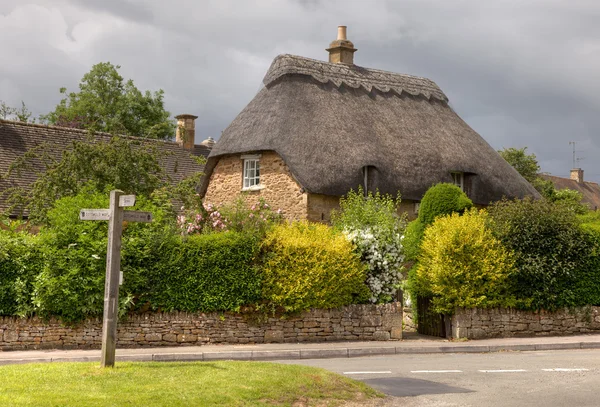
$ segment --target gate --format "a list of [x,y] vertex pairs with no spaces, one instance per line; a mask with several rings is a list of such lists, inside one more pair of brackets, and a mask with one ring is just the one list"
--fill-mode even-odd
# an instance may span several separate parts
[[442,337],[446,338],[446,325],[444,315],[434,312],[431,305],[432,298],[428,297],[422,298],[417,296],[417,330],[419,334]]

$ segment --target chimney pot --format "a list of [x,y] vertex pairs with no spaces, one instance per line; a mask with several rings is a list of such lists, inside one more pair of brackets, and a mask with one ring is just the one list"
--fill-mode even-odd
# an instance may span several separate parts
[[194,149],[195,141],[195,120],[199,117],[194,115],[188,114],[182,114],[175,117],[177,119],[176,142],[180,144],[183,148],[190,151]]
[[331,42],[329,47],[327,50],[329,53],[329,63],[340,63],[344,64],[353,65],[353,54],[358,50],[354,48],[354,45],[351,41],[347,40],[347,26],[338,26],[338,33],[336,41]]

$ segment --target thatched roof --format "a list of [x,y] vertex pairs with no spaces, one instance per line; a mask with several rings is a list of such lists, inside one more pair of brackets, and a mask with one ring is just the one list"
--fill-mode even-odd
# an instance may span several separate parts
[[[23,171],[19,174],[14,174],[9,178],[3,178],[14,161],[39,146],[43,146],[44,152],[54,159],[59,160],[63,152],[72,147],[73,142],[87,140],[91,134],[86,130],[68,128],[11,121],[0,120],[0,193],[10,187],[21,187],[28,189],[36,179],[36,174],[45,169],[41,162],[34,160],[28,163],[32,166],[32,171]],[[155,146],[160,151],[165,153],[161,159],[161,164],[173,183],[175,183],[192,174],[203,170],[203,166],[199,165],[192,155],[207,157],[211,149],[203,145],[195,145],[193,151],[184,150],[178,143],[134,137],[127,138]],[[93,141],[109,141],[112,135],[105,133],[93,133]],[[6,209],[8,205],[0,194],[0,211]]]
[[394,194],[399,190],[405,199],[420,200],[427,189],[438,182],[451,182],[451,172],[463,172],[471,177],[471,198],[475,203],[484,204],[507,197],[539,196],[534,188],[524,179],[478,134],[465,123],[448,105],[448,98],[435,83],[428,79],[343,64],[334,64],[291,55],[279,55],[273,62],[263,81],[265,86],[225,130],[210,154],[205,170],[206,175],[200,193],[205,193],[210,175],[220,157],[231,154],[272,150],[282,157],[299,183],[307,192],[339,196],[363,183],[362,167],[371,165],[377,169],[376,186],[380,191]]

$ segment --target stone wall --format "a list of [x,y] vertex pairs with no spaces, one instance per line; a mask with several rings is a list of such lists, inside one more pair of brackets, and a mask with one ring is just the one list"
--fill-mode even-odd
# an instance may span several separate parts
[[600,332],[600,307],[587,306],[587,307],[560,310],[556,312],[540,311],[523,311],[512,309],[458,309],[451,318],[451,333],[453,339],[463,338],[474,339],[506,337],[523,337],[569,335],[583,333]]
[[243,196],[249,204],[255,203],[259,198],[263,198],[274,210],[281,209],[287,219],[298,220],[307,218],[307,194],[303,192],[291,174],[288,167],[276,152],[261,152],[259,164],[260,168],[260,182],[263,188],[255,191],[242,191],[243,160],[240,155],[225,156],[220,159],[212,173],[205,196],[205,202],[218,205],[234,202],[238,197]]
[[[385,305],[353,305],[332,310],[312,310],[295,317],[281,318],[271,318],[259,324],[254,316],[231,313],[186,313],[180,312],[131,315],[118,323],[118,348],[220,344],[284,343],[356,340],[365,341],[384,341],[402,338],[402,307],[399,302]],[[101,320],[94,319],[73,327],[64,326],[55,320],[43,321],[37,318],[0,317],[0,350],[96,348],[101,348],[102,326]]]
[[405,306],[403,310],[403,332],[417,332],[417,327],[413,316],[413,312],[411,307],[407,307]]

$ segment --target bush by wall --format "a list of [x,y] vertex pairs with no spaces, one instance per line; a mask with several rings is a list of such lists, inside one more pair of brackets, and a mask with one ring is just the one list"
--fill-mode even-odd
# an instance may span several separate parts
[[433,297],[433,304],[435,311],[443,313],[452,313],[456,307],[479,307],[510,306],[513,301],[509,293],[508,279],[513,269],[511,254],[507,251],[486,226],[486,212],[473,209],[461,216],[456,213],[448,216],[438,217],[434,223],[426,229],[418,265],[411,275],[410,288],[413,296]]
[[366,302],[371,295],[365,283],[366,273],[358,255],[353,252],[352,244],[340,233],[325,225],[302,222],[275,226],[267,235],[262,247],[263,298],[270,306],[281,307],[290,312],[297,312],[311,308],[333,308],[349,304]]
[[419,209],[418,219],[425,225],[432,224],[436,217],[443,215],[447,215],[456,212],[461,213],[473,206],[472,202],[462,190],[458,186],[447,183],[440,183],[429,188],[423,197]]
[[590,256],[597,248],[591,235],[587,234],[582,230],[575,214],[568,206],[557,204],[544,200],[521,200],[497,202],[489,207],[490,220],[489,224],[495,236],[500,239],[506,248],[514,252],[516,272],[511,278],[511,291],[517,298],[519,307],[526,309],[554,309],[582,305],[591,300],[588,296],[581,295],[580,289],[586,286],[595,287],[600,283],[600,272],[595,265],[595,256]]

